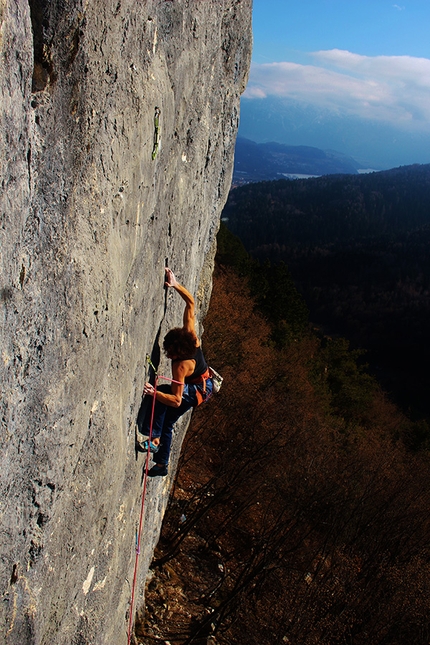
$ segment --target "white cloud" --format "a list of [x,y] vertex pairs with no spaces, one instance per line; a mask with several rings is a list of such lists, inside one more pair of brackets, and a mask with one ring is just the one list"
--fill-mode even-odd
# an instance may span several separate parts
[[271,96],[279,96],[330,109],[334,111],[369,119],[387,122],[408,129],[421,129],[430,132],[430,60],[405,56],[383,56],[369,57],[342,50],[335,49],[327,51],[319,51],[311,54],[315,64],[307,65],[285,62],[252,65],[250,79],[245,96],[256,99]]

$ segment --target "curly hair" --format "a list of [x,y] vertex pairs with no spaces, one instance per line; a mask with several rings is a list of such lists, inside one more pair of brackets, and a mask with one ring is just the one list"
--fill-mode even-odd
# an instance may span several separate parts
[[183,328],[174,328],[167,333],[163,341],[163,348],[166,354],[182,360],[188,359],[194,356],[197,347],[195,335]]

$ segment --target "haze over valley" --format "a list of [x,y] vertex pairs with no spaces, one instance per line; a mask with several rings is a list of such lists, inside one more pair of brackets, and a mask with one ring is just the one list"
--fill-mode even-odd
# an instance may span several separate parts
[[361,167],[381,170],[405,165],[430,163],[430,42],[428,36],[430,5],[422,0],[411,0],[403,4],[365,0],[359,3],[346,3],[341,0],[310,0],[305,3],[291,3],[284,0],[253,0],[254,47],[249,82],[241,101],[240,136],[258,143],[276,142],[293,146],[310,146],[324,150],[332,150],[355,159]]

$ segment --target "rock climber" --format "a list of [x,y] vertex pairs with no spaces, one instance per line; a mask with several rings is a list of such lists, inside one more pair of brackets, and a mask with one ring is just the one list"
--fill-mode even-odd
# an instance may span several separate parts
[[[139,444],[145,452],[150,448],[155,464],[148,472],[148,476],[166,476],[168,472],[168,465],[174,424],[186,411],[209,399],[213,391],[213,382],[195,330],[195,306],[194,299],[188,290],[177,281],[173,272],[170,268],[166,267],[166,287],[175,289],[185,302],[182,327],[174,328],[167,333],[163,341],[163,348],[167,357],[171,359],[172,379],[171,385],[162,385],[155,391],[154,386],[147,382],[144,387],[143,394],[156,398],[151,438]],[[142,434],[149,436],[152,411],[152,405],[148,405],[142,429]]]

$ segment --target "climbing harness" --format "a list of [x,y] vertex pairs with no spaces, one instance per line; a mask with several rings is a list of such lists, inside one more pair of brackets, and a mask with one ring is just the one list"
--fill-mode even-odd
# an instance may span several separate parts
[[154,142],[152,154],[152,161],[156,158],[159,146],[160,136],[160,132],[159,119],[161,111],[158,107],[155,107],[154,120]]
[[[196,407],[209,400],[213,394],[219,392],[223,381],[223,379],[212,367],[208,367],[206,371],[195,379],[187,381],[188,384],[193,384],[197,386],[196,391],[196,396],[197,402]],[[212,379],[212,391],[207,392],[207,388],[206,383],[208,379]]]
[[195,407],[199,406],[201,404],[206,401],[210,396],[212,394],[207,392],[207,386],[206,384],[207,380],[210,376],[209,368],[207,368],[205,372],[201,375],[192,380],[188,380],[187,384],[196,385],[196,391],[195,391],[197,403]]

